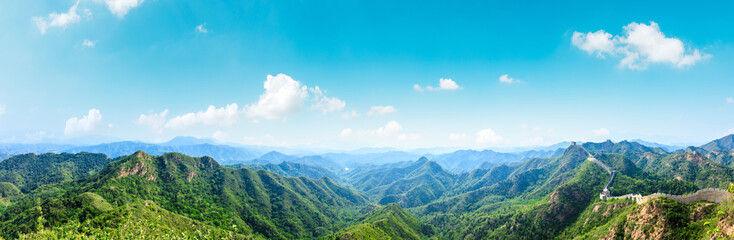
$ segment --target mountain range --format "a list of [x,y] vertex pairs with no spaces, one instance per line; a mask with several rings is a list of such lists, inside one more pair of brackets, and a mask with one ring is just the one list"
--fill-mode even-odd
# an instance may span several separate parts
[[[0,236],[7,239],[102,238],[273,239],[702,239],[734,237],[734,205],[733,201],[682,203],[663,197],[640,203],[627,199],[601,200],[599,196],[611,176],[597,161],[616,171],[608,190],[612,195],[665,193],[679,195],[692,193],[705,188],[729,188],[734,179],[730,156],[732,151],[731,135],[699,147],[690,147],[673,151],[632,141],[571,144],[558,151],[530,151],[508,155],[491,151],[458,151],[444,154],[420,156],[404,160],[410,153],[400,152],[295,156],[271,151],[233,165],[224,165],[212,156],[195,157],[175,152],[152,154],[139,150],[116,157],[87,152],[71,153],[18,154],[0,162]],[[201,142],[179,139],[173,146],[155,145],[184,149],[182,141],[191,146],[220,146],[213,142]],[[365,162],[373,156],[394,156],[393,160],[381,162]],[[340,161],[333,156],[342,156],[349,161]]]

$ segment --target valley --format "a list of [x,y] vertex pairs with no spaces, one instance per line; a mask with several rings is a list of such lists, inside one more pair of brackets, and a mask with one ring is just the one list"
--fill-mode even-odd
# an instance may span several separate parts
[[[450,155],[426,155],[415,160],[387,160],[382,164],[372,164],[365,160],[341,161],[328,154],[303,156],[287,155],[274,152],[233,165],[222,165],[213,157],[193,157],[173,152],[155,155],[139,150],[131,154],[111,158],[99,153],[33,153],[14,155],[0,163],[0,180],[2,184],[2,203],[0,219],[0,235],[6,239],[65,238],[132,238],[171,237],[189,239],[215,238],[242,239],[561,239],[569,238],[662,239],[672,236],[655,231],[672,232],[687,239],[706,239],[711,236],[732,236],[727,227],[734,215],[730,183],[734,182],[734,170],[723,161],[707,157],[730,149],[720,146],[711,150],[693,147],[671,152],[627,141],[609,142],[572,144],[555,156],[521,158],[525,153],[516,154],[517,158],[466,157],[463,166],[475,166],[469,171],[457,171],[456,164],[439,164],[436,160],[458,158]],[[665,222],[652,223],[650,214],[663,214]],[[640,232],[638,224],[648,225],[654,229]],[[128,235],[135,231],[145,231],[146,235]],[[353,159],[367,159],[371,156],[354,155]]]

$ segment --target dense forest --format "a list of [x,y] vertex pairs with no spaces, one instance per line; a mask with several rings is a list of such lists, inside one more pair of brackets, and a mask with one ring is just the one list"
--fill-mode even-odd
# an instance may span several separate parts
[[625,141],[571,145],[557,156],[491,164],[489,168],[478,168],[460,173],[447,170],[426,156],[412,161],[373,165],[337,172],[319,166],[290,162],[255,164],[221,165],[212,157],[194,157],[172,152],[156,156],[140,151],[114,159],[95,153],[27,154],[15,155],[0,163],[0,236],[7,239],[129,238],[138,239],[162,238],[167,239],[572,239],[707,239],[713,237],[733,237],[734,207],[729,200],[720,204],[705,202],[682,204],[663,197],[639,204],[631,200],[600,200],[599,195],[611,175],[597,164],[587,159],[590,151],[597,159],[616,171],[616,176],[609,189],[613,195],[662,193],[687,194],[708,187],[733,189],[734,171],[720,154],[727,151],[725,143],[705,145],[708,149],[694,147],[673,152]]

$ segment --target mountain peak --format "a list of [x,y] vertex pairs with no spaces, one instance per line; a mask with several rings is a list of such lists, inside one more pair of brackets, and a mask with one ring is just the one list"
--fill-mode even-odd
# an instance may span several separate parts
[[730,134],[716,140],[714,140],[706,144],[700,147],[708,151],[718,150],[729,149],[734,149],[734,134]]

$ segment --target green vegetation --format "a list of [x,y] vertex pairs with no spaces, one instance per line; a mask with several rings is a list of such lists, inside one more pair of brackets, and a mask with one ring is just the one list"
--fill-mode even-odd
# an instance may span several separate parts
[[110,211],[123,212],[123,206],[138,204],[144,201],[152,201],[170,212],[237,234],[249,235],[256,234],[272,239],[310,238],[327,235],[340,229],[355,215],[358,207],[366,203],[365,198],[353,191],[342,187],[330,179],[287,178],[265,171],[254,171],[247,169],[235,169],[223,167],[209,157],[195,158],[175,153],[168,153],[161,156],[149,156],[141,151],[117,161],[113,162],[93,176],[65,184],[62,191],[35,199],[30,195],[8,208],[0,218],[0,229],[3,236],[11,238],[23,233],[33,233],[47,228],[54,229],[76,222],[83,223],[87,221],[99,222],[98,228],[111,222],[124,221],[116,218],[122,214],[105,214]]
[[62,154],[48,153],[39,155],[31,153],[27,154],[17,155],[0,162],[0,182],[8,182],[13,184],[19,188],[22,192],[27,193],[39,187],[39,186],[75,180],[90,176],[104,167],[113,160],[102,154],[96,154],[83,152],[78,154],[60,153]]
[[436,163],[425,158],[422,158],[417,161],[405,167],[393,167],[385,169],[377,169],[352,176],[351,184],[368,195],[381,204],[397,203],[404,207],[416,207],[427,203],[440,197],[453,186],[456,176],[444,170]]
[[433,234],[434,230],[431,226],[424,223],[419,220],[405,211],[396,204],[392,203],[385,206],[378,206],[367,214],[359,223],[342,230],[332,236],[332,239],[389,239],[422,239]]
[[225,165],[228,167],[234,168],[236,169],[245,168],[257,171],[258,170],[264,170],[269,171],[282,176],[291,177],[306,177],[314,179],[318,179],[323,177],[327,177],[333,180],[337,181],[341,181],[341,178],[327,169],[316,166],[307,165],[298,163],[288,162],[283,162],[279,164],[270,163],[262,165],[255,164],[247,165],[243,164]]
[[734,182],[734,170],[730,167],[713,162],[700,152],[695,151],[668,155],[663,157],[657,158],[649,162],[643,170],[655,173],[667,179],[676,179],[692,183],[701,188],[715,187],[716,188],[726,188],[729,182]]
[[[73,220],[62,225],[19,236],[20,239],[265,239],[254,235],[237,234],[220,228],[213,227],[180,215],[172,213],[158,206],[153,201],[145,201],[141,203],[131,204],[120,207],[118,211],[106,211],[95,218],[80,222]],[[97,218],[109,224],[105,226],[101,226]]]
[[[490,169],[477,169],[457,175],[445,170],[438,164],[425,158],[412,162],[401,162],[335,172],[302,163],[284,162],[279,164],[222,166],[211,157],[192,157],[177,153],[152,156],[140,151],[114,160],[96,154],[32,154],[18,155],[0,163],[0,236],[11,239],[360,239],[685,239],[730,238],[734,232],[734,205],[731,201],[718,204],[704,202],[684,204],[660,197],[639,205],[630,200],[599,200],[599,194],[611,175],[594,162],[587,160],[588,154],[579,146],[570,146],[559,157],[530,159],[516,163],[494,164]],[[707,187],[728,187],[734,180],[734,169],[716,161],[726,161],[729,149],[708,150],[693,147],[673,153],[628,142],[583,144],[602,162],[618,172],[610,188],[613,195],[662,193],[685,194]],[[341,186],[340,181],[357,190]]]

